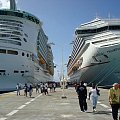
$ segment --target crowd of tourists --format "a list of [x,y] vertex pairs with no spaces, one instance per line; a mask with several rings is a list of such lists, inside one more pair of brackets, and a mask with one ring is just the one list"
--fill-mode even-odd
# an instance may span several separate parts
[[22,94],[20,93],[21,89],[24,89],[24,96],[26,96],[27,97],[29,93],[29,97],[31,97],[32,96],[33,88],[37,89],[36,90],[36,94],[39,93],[40,93],[44,95],[48,95],[50,91],[51,92],[55,92],[56,88],[56,86],[57,86],[55,82],[47,83],[48,82],[44,83],[41,82],[41,83],[34,85],[34,86],[31,84],[28,86],[26,82],[25,85],[22,87],[18,82],[16,86],[17,96]]

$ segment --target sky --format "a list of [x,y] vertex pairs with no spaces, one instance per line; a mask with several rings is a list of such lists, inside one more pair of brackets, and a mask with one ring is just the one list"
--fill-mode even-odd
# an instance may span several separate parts
[[[72,49],[72,45],[70,44],[74,39],[75,36],[74,35],[75,28],[79,27],[81,25],[80,24],[88,22],[96,18],[96,17],[103,18],[120,18],[120,9],[119,4],[120,6],[120,0],[17,0],[17,8],[24,11],[28,12],[34,15],[40,19],[43,23],[43,29],[48,37],[50,43],[52,42],[56,44],[52,46],[52,49],[54,58],[54,62],[56,66],[55,71],[54,79],[55,81],[59,81],[59,77],[58,76],[60,75],[62,64],[62,56],[63,58],[63,64],[67,64],[69,56],[71,53]],[[66,77],[66,66],[64,65],[64,73]],[[8,0],[0,0],[0,4],[1,6],[1,2],[10,1]]]

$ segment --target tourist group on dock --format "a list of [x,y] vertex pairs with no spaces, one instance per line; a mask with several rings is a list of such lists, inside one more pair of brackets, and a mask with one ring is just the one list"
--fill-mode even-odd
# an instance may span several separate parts
[[22,88],[21,86],[18,82],[16,86],[17,96],[20,95],[21,95],[20,90],[23,89],[24,89],[24,96],[26,96],[27,98],[29,92],[29,97],[31,97],[32,96],[33,88],[37,89],[36,90],[36,94],[39,93],[41,93],[43,95],[48,95],[49,94],[48,89],[49,87],[50,91],[51,92],[55,92],[56,88],[56,86],[57,86],[55,82],[51,83],[53,82],[49,83],[45,82],[47,83],[42,83],[42,82],[39,84],[34,85],[36,86],[32,86],[30,83],[29,87],[26,82],[25,84]]

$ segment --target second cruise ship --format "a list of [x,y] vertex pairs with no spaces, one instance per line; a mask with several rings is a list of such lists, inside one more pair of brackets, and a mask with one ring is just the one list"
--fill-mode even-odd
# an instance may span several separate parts
[[120,19],[103,19],[97,18],[87,23],[81,24],[80,27],[76,28],[75,33],[75,39],[73,42],[73,49],[71,55],[69,56],[69,60],[67,66],[67,72],[71,82],[78,82],[83,81],[89,84],[94,83],[100,86],[104,86],[111,85],[116,82],[120,83]]

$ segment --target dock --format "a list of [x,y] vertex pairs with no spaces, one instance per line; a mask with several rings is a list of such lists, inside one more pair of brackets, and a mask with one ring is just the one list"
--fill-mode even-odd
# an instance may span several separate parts
[[22,89],[21,91],[21,95],[19,96],[16,95],[16,91],[8,93],[2,94],[0,94],[0,120],[113,120],[112,117],[111,112],[111,108],[108,101],[108,90],[106,89],[100,89],[101,94],[99,98],[96,110],[98,111],[94,112],[92,110],[92,105],[90,100],[87,100],[88,108],[87,112],[81,112],[79,107],[78,98],[76,93],[74,87],[70,87],[67,89],[65,89],[64,94],[66,97],[67,98],[62,98],[63,92],[61,88],[56,88],[56,92],[52,92],[47,95],[42,95],[41,93],[37,93],[37,95],[35,90],[33,90],[33,94],[31,98],[29,96],[27,97],[24,96],[24,93]]

